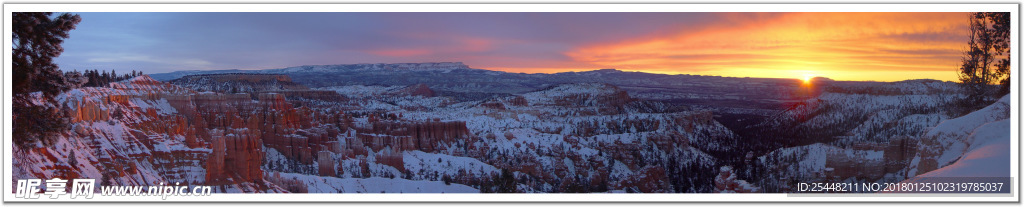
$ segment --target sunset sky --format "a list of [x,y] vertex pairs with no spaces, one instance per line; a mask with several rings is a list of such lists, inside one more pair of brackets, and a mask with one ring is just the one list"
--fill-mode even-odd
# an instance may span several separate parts
[[83,19],[64,44],[65,53],[56,60],[63,70],[110,69],[121,71],[140,70],[150,74],[183,70],[245,69],[266,69],[305,65],[369,63],[438,62],[463,62],[474,68],[514,72],[545,73],[613,68],[622,70],[674,74],[692,74],[743,77],[805,78],[811,76],[822,76],[837,80],[861,80],[892,81],[915,79],[955,80],[961,50],[966,47],[967,13],[79,13]]

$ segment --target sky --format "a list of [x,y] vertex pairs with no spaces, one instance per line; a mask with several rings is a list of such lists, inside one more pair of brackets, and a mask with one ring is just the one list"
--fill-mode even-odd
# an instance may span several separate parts
[[967,47],[967,13],[585,13],[201,13],[158,13],[78,13],[83,20],[65,41],[63,54],[55,60],[62,70],[95,69],[125,71],[138,70],[149,74],[186,70],[245,69],[270,69],[306,65],[370,63],[462,62],[473,68],[523,73],[549,73],[612,68],[627,71],[673,74],[693,74],[738,77],[803,78],[820,76],[838,80],[874,81],[895,81],[911,79],[933,79],[954,81],[962,50]]

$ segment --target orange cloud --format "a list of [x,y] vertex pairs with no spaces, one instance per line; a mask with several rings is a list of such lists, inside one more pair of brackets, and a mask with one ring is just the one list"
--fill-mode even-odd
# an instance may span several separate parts
[[959,62],[960,51],[966,41],[967,14],[963,13],[722,13],[722,18],[714,24],[701,28],[682,28],[676,33],[578,47],[564,54],[577,62],[621,69],[663,73],[678,73],[750,77],[767,77],[800,78],[808,74],[823,76],[839,80],[867,80],[890,81],[924,78],[947,80],[957,79],[954,71]]

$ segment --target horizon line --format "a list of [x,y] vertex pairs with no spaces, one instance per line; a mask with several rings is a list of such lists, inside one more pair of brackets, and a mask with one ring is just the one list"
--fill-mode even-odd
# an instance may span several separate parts
[[[615,68],[579,69],[567,69],[564,71],[542,72],[514,72],[491,68],[475,68],[468,65],[461,61],[440,61],[438,62],[397,62],[357,63],[321,64],[315,64],[292,66],[273,68],[249,69],[232,68],[228,69],[208,69],[186,70],[179,70],[167,72],[155,73],[148,73],[144,75],[157,74],[168,74],[177,72],[200,71],[225,71],[229,70],[250,71],[259,71],[291,68],[311,66],[327,66],[350,65],[365,65],[388,64],[417,64],[440,63],[455,63],[464,65],[467,69],[482,70],[514,74],[547,74],[574,73],[591,72],[605,70],[611,70],[623,72],[637,73],[676,76],[680,75],[687,76],[695,76],[712,77],[750,79],[784,79],[801,81],[803,78],[766,77],[752,76],[740,76],[718,75],[687,73],[678,73],[658,72],[642,70],[621,69]],[[932,80],[946,82],[952,82],[956,83],[956,81],[944,80],[929,78],[911,78],[899,80],[886,81],[882,80],[847,80],[835,79],[832,77],[817,75],[808,77],[812,79],[824,78],[832,81],[841,82],[896,82],[916,80]]]

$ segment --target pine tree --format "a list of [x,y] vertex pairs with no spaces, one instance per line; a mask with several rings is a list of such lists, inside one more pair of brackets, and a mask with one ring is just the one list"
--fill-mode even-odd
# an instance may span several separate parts
[[515,193],[517,192],[515,180],[512,173],[507,169],[502,169],[501,174],[494,178],[494,187],[496,193]]
[[[36,13],[16,12],[11,15],[12,23],[12,30],[13,110],[14,121],[13,140],[16,145],[25,146],[41,141],[45,145],[49,145],[53,140],[56,133],[68,128],[67,112],[56,106],[57,102],[53,97],[71,87],[58,67],[52,60],[63,52],[61,45],[63,41],[81,20],[78,15],[62,14],[50,19],[51,13]],[[32,100],[41,100],[44,104],[35,104]],[[37,96],[32,94],[36,92],[42,92]]]
[[76,157],[76,155],[73,150],[69,156],[68,161],[69,159],[68,163],[70,166],[75,167],[78,165],[78,161]]
[[[1001,96],[1009,92],[1009,80],[1010,76],[1009,65],[1009,13],[990,13],[980,12],[970,14],[969,25],[969,34],[968,47],[963,53],[961,65],[958,72],[961,87],[966,91],[967,97],[961,105],[967,107],[976,107],[986,105],[987,102],[991,102],[993,97]],[[1001,85],[997,89],[994,85]]]

